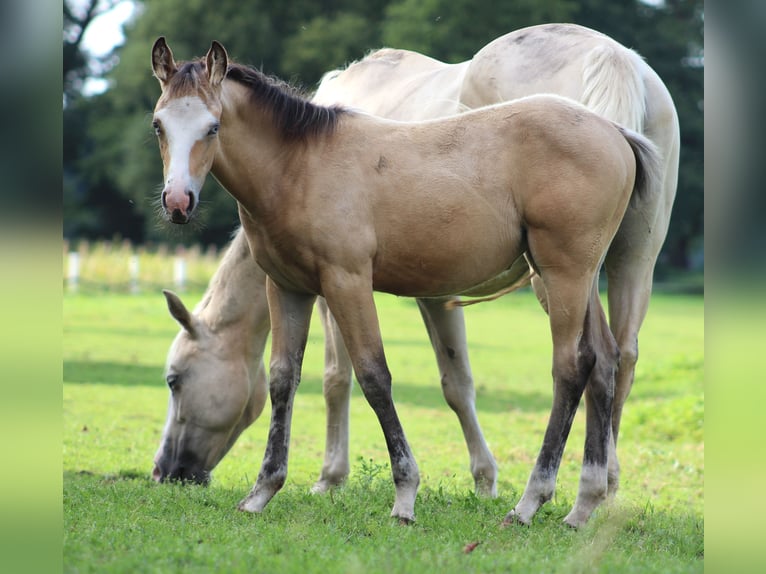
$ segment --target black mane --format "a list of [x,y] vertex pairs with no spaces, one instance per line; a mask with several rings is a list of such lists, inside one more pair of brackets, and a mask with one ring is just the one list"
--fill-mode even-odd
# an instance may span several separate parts
[[229,64],[226,78],[241,84],[249,89],[252,100],[258,105],[265,106],[271,109],[276,126],[287,139],[304,139],[322,134],[329,134],[333,132],[340,116],[347,111],[340,106],[324,107],[311,102],[295,88],[280,80],[267,76],[257,69],[237,64]]

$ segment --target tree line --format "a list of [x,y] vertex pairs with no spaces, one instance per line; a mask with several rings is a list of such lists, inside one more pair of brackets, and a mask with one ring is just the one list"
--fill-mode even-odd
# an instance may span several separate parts
[[[122,237],[137,243],[165,243],[194,242],[221,245],[227,242],[238,221],[234,200],[210,177],[203,192],[201,223],[187,228],[165,225],[158,216],[159,188],[163,169],[151,128],[151,113],[160,91],[149,65],[151,44],[160,35],[166,36],[180,60],[203,55],[213,38],[223,43],[233,58],[293,83],[310,93],[325,72],[345,65],[382,46],[411,49],[450,63],[466,60],[492,39],[521,27],[548,22],[572,22],[593,28],[638,51],[665,81],[678,108],[682,141],[679,185],[670,229],[658,268],[689,268],[701,246],[703,231],[703,0],[667,0],[656,2],[637,0],[450,0],[285,0],[278,2],[262,0],[154,0],[135,3],[137,16],[125,26],[125,42],[101,61],[88,61],[81,47],[82,32],[97,13],[115,4],[115,0],[89,0],[79,12],[65,0],[63,45],[64,89],[63,196],[65,237],[70,240]],[[101,94],[88,96],[83,93],[84,78],[97,75],[108,81],[108,88]]]

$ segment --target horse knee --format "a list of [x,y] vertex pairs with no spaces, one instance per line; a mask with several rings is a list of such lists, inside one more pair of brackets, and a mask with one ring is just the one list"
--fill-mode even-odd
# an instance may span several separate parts
[[619,346],[620,362],[620,369],[634,369],[637,363],[639,354],[637,338],[634,337],[627,341],[620,342]]
[[348,395],[351,387],[351,371],[334,366],[325,368],[323,380],[323,391],[326,400],[336,400],[344,397]]
[[473,404],[475,397],[472,377],[468,376],[461,378],[459,382],[453,377],[446,373],[441,376],[441,386],[444,398],[450,408],[456,413],[461,413],[469,404]]

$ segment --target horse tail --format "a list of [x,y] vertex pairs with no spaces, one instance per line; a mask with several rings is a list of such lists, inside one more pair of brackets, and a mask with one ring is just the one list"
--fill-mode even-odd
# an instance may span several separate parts
[[661,193],[664,175],[659,148],[648,138],[630,129],[615,124],[632,149],[636,163],[635,183],[631,200],[636,197],[645,199],[652,195]]
[[583,68],[583,93],[581,102],[594,112],[636,132],[642,133],[646,107],[645,85],[641,72],[641,57],[633,51],[616,44],[600,44],[587,54]]
[[479,303],[492,301],[528,285],[531,283],[532,279],[536,274],[534,270],[531,270],[523,275],[522,277],[512,284],[491,295],[477,298],[469,300],[451,299],[445,303],[445,308],[452,310],[458,307],[463,307]]

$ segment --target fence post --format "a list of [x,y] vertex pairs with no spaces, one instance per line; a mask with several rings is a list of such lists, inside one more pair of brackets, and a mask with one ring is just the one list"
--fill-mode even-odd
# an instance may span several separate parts
[[68,255],[67,285],[70,292],[75,292],[78,290],[79,274],[79,252],[71,251]]
[[186,262],[185,258],[179,256],[174,258],[174,281],[176,288],[180,291],[184,291],[186,282]]
[[130,281],[130,289],[131,293],[136,294],[140,292],[139,278],[140,268],[140,264],[139,257],[136,253],[130,256],[128,264],[129,265]]

